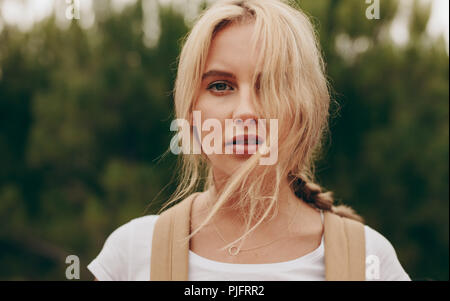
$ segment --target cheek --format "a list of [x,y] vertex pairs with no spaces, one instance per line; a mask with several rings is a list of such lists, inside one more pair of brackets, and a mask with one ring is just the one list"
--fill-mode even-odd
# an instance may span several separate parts
[[[197,132],[196,134],[194,133],[196,139],[197,139],[196,143],[207,143],[212,137],[208,134],[213,134],[214,137],[218,135],[223,136],[223,131],[225,123],[225,118],[223,115],[223,111],[211,102],[204,98],[199,98],[199,99],[193,109],[195,118],[191,120],[192,124],[194,125]],[[215,128],[210,124],[212,124],[211,120],[217,120],[220,124],[220,128],[218,128],[216,123],[214,123]],[[207,141],[204,141],[206,136],[209,136]],[[210,120],[206,123],[205,122],[206,120]],[[218,131],[214,129],[217,127]],[[213,140],[216,141],[216,139]]]
[[202,120],[209,119],[217,119],[221,120],[226,118],[226,108],[223,103],[222,103],[216,99],[212,96],[206,94],[206,93],[204,94],[199,97],[195,107],[195,110],[200,111],[201,113]]
[[[211,96],[205,95],[198,98],[194,110],[200,113],[201,120],[202,126],[206,119],[213,119],[218,121],[221,125],[222,133],[225,128],[225,119],[229,118],[229,110],[226,105],[227,104],[222,103],[213,97]],[[202,131],[202,135],[203,137],[213,130],[211,129],[209,130]]]

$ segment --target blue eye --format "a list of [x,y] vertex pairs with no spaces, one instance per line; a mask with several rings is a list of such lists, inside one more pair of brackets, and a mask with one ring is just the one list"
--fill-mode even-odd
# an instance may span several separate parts
[[235,90],[231,86],[224,82],[215,82],[211,84],[206,88],[209,90],[217,91],[218,92],[222,92],[228,90]]

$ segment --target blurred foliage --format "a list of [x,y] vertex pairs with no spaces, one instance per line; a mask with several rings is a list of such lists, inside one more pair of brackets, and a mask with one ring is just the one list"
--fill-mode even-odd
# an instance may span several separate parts
[[[147,47],[142,28],[145,20],[140,0],[119,13],[109,9],[109,1],[102,1],[96,8],[98,16],[94,26],[84,29],[74,20],[66,30],[57,26],[56,17],[51,17],[37,24],[28,32],[21,32],[15,26],[5,25],[0,35],[0,279],[17,280],[34,279],[38,280],[65,279],[65,256],[76,253],[81,259],[82,279],[89,280],[92,276],[85,267],[99,252],[107,236],[119,226],[140,215],[155,213],[175,188],[175,156],[160,157],[168,147],[171,136],[169,125],[173,116],[172,91],[181,38],[188,32],[188,23],[180,13],[167,6],[159,7],[160,37],[154,47]],[[351,205],[364,216],[368,224],[391,241],[403,266],[413,279],[448,280],[449,254],[448,128],[449,64],[444,40],[429,38],[424,30],[431,11],[416,0],[410,23],[410,39],[406,45],[396,45],[389,36],[388,29],[397,11],[397,1],[382,1],[380,20],[365,19],[366,4],[362,1],[297,1],[312,18],[320,37],[334,98],[340,106],[332,108],[331,138],[317,169],[318,181],[328,189],[333,190],[339,201]]]

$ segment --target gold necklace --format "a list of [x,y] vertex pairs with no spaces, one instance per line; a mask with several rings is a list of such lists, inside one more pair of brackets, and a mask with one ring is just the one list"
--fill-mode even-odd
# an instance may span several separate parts
[[[287,238],[289,236],[284,236],[259,246],[254,247],[245,249],[240,249],[242,248],[233,245],[228,248],[228,252],[231,256],[235,256],[239,254],[240,252],[244,252],[253,250],[261,248],[272,244],[283,239]],[[216,222],[213,222],[213,226],[218,235],[225,244],[227,244],[227,242],[222,235],[218,229],[215,223]],[[295,212],[293,215],[292,219],[288,225],[288,230],[294,221],[298,210],[298,207],[297,207]]]

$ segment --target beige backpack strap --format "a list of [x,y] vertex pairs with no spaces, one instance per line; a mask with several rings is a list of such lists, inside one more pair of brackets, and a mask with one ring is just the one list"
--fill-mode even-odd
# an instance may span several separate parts
[[188,281],[188,266],[189,242],[185,239],[190,233],[190,218],[192,202],[199,193],[195,193],[190,196],[161,214],[158,218],[155,224],[153,234],[151,255],[150,280],[165,281],[173,280],[176,281]]
[[324,211],[324,232],[325,254],[325,258],[326,280],[335,281],[365,281],[365,245],[364,224],[347,218],[341,217],[329,211]]

